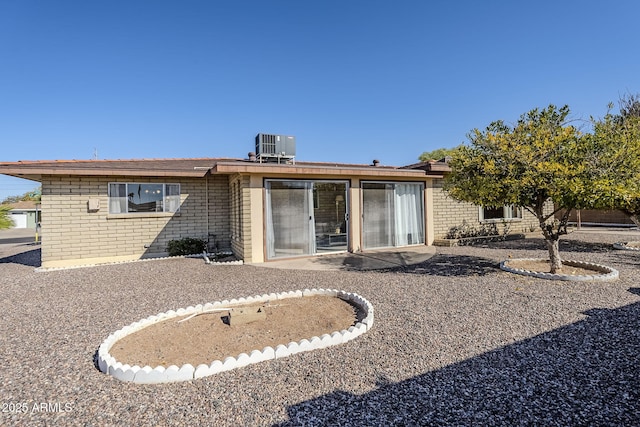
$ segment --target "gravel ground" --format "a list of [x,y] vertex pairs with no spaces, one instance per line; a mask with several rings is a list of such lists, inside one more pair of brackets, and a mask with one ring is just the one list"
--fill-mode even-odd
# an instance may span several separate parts
[[[268,269],[252,266],[211,266],[198,259],[175,259],[35,273],[39,260],[38,248],[20,245],[0,252],[0,309],[3,333],[0,337],[0,425],[254,425],[258,426],[333,425],[357,426],[400,425],[640,425],[640,276],[638,252],[613,250],[610,243],[629,240],[629,234],[573,233],[560,246],[565,259],[602,263],[620,270],[620,278],[613,282],[560,282],[515,275],[498,270],[498,262],[509,257],[543,257],[547,254],[540,239],[495,243],[480,247],[439,248],[432,259],[409,268],[380,272],[301,271]],[[139,319],[171,309],[222,299],[314,287],[336,288],[361,294],[375,306],[376,323],[370,332],[346,344],[247,367],[190,382],[161,385],[139,385],[121,382],[96,370],[93,359],[100,343],[112,332]]]

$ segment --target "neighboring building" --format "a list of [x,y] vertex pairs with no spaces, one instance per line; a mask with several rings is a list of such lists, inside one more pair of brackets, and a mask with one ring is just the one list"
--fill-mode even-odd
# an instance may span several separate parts
[[503,216],[516,226],[511,231],[522,231],[530,226],[532,216],[517,209],[488,210],[447,198],[441,189],[442,179],[449,167],[443,162],[428,162],[402,167],[381,166],[377,160],[371,165],[285,161],[259,158],[250,155],[248,159],[203,158],[199,159],[51,161],[29,161],[0,163],[0,173],[38,181],[42,186],[42,267],[53,267],[137,259],[166,255],[167,242],[185,237],[208,239],[211,250],[229,250],[245,262],[256,263],[292,257],[415,245],[431,245],[436,238],[443,237],[450,227],[460,225],[464,221],[475,223],[500,221]]
[[[631,227],[635,226],[632,220],[623,212],[619,210],[573,210],[569,216],[569,223],[577,225],[594,226],[598,226]],[[565,211],[561,211],[556,214],[556,218],[561,218]]]
[[9,212],[9,218],[13,220],[14,228],[24,228],[35,229],[37,224],[39,221],[40,213],[38,207],[39,202],[31,201],[20,201],[15,203],[10,203],[11,209]]

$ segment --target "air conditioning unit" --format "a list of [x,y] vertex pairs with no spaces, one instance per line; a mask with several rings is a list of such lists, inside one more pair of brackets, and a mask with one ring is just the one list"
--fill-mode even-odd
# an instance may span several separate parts
[[280,162],[280,160],[293,160],[295,157],[295,137],[293,136],[266,134],[261,134],[263,133],[257,135],[255,140],[256,144],[256,157],[261,161],[267,161],[270,159],[274,159]]

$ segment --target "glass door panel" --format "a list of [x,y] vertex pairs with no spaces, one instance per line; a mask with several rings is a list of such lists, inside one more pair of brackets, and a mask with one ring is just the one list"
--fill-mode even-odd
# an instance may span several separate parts
[[394,245],[394,231],[393,227],[394,221],[393,196],[394,192],[393,188],[393,184],[379,183],[363,183],[363,242],[364,248],[371,248],[388,247]]
[[347,182],[340,182],[266,180],[266,246],[268,259],[308,255],[330,252],[344,251],[348,248],[347,203]]
[[347,205],[347,184],[343,182],[314,182],[314,202],[315,236],[317,253],[321,253],[342,251],[346,251],[348,247],[348,242],[347,235],[348,231],[346,211]]
[[423,200],[424,188],[422,184],[416,183],[382,183],[371,182],[362,184],[363,206],[363,247],[366,249],[399,246],[405,246],[417,244],[424,244],[424,204]]
[[267,252],[268,258],[288,257],[311,254],[315,253],[315,240],[310,237],[315,235],[314,229],[312,189],[311,183],[300,181],[270,181],[267,187]]
[[423,190],[422,185],[416,184],[395,184],[395,197],[394,201],[395,205],[396,220],[395,225],[395,246],[404,246],[424,243],[424,221]]

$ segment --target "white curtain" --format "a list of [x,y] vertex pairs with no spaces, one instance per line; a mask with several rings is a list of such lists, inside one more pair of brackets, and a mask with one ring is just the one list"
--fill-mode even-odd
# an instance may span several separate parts
[[394,245],[393,237],[394,235],[394,192],[392,184],[377,183],[363,184],[363,208],[364,212],[363,227],[363,233],[364,247],[368,248],[389,247]]
[[165,212],[178,212],[180,209],[180,184],[167,184],[165,189],[166,195],[165,193],[166,204],[164,208]]
[[315,254],[316,250],[314,210],[313,199],[313,182],[301,181],[273,181],[268,183],[266,195],[266,239],[267,255],[269,259],[280,257]]
[[424,215],[423,188],[421,184],[406,183],[402,184],[382,183],[368,183],[363,185],[363,205],[364,217],[363,226],[364,248],[375,248],[410,245],[424,243]]
[[396,246],[403,246],[415,244],[424,243],[424,230],[422,192],[422,186],[418,184],[397,184],[395,187],[395,234]]
[[266,242],[267,258],[271,259],[275,257],[275,245],[274,226],[272,210],[271,189],[268,187],[266,191]]
[[126,184],[116,183],[109,183],[109,213],[114,214],[127,213],[127,201]]
[[314,215],[314,208],[313,189],[314,185],[313,182],[305,182],[305,202],[306,210],[305,215],[308,219],[308,230],[306,234],[308,242],[308,254],[315,254],[316,252],[315,220]]
[[385,209],[386,213],[385,220],[385,234],[386,238],[382,246],[395,246],[395,227],[394,227],[396,212],[394,208],[394,184],[385,184]]

